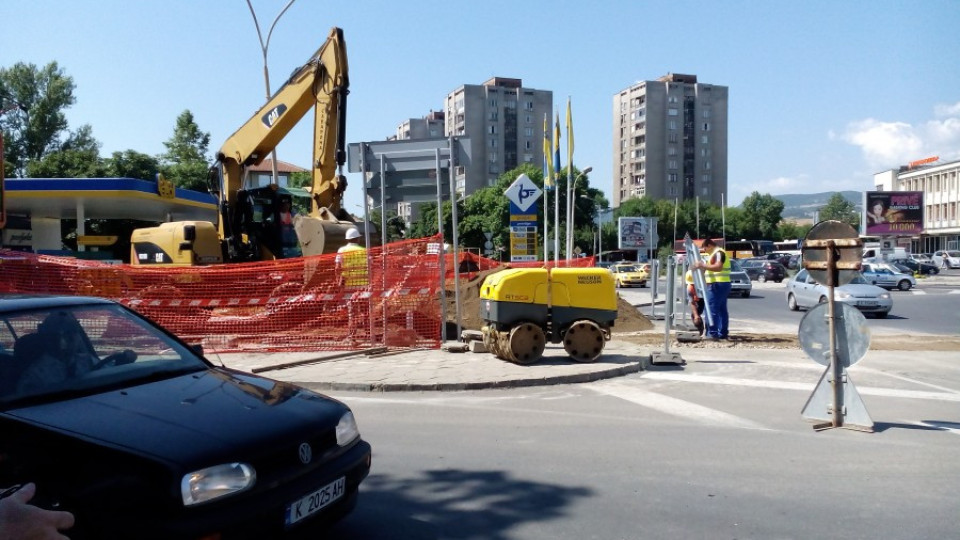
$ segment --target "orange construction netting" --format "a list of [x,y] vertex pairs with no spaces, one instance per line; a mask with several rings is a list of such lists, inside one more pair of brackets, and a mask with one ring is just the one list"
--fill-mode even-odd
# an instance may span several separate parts
[[[314,351],[355,350],[383,346],[390,348],[438,348],[441,344],[441,324],[445,318],[440,303],[440,261],[437,255],[438,237],[392,243],[369,250],[369,284],[349,290],[339,282],[335,254],[270,261],[207,266],[162,268],[111,264],[73,258],[0,250],[0,293],[32,293],[77,296],[94,296],[113,299],[145,315],[189,343],[200,343],[207,351]],[[498,267],[541,267],[543,262],[502,263],[466,252],[457,257],[461,280]],[[452,254],[445,255],[443,288],[449,289],[455,274]],[[562,261],[559,266],[593,266],[593,257]]]

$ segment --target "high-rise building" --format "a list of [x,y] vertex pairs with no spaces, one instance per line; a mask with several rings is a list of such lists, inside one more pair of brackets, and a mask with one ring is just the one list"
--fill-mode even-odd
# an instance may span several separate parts
[[443,111],[432,111],[424,118],[412,118],[405,121],[398,126],[395,136],[390,139],[403,140],[434,138],[445,136],[444,130],[445,128],[444,115]]
[[670,73],[656,80],[638,82],[613,96],[613,207],[630,198],[645,196],[656,199],[699,199],[720,205],[725,200],[727,188],[728,87],[699,83],[696,76]]
[[445,107],[445,135],[464,136],[469,137],[472,159],[469,164],[460,166],[456,172],[458,192],[467,195],[481,188],[493,185],[500,175],[526,162],[541,166],[543,159],[543,123],[545,114],[549,119],[551,128],[554,120],[552,91],[524,88],[521,79],[494,77],[480,85],[463,85],[447,95]]

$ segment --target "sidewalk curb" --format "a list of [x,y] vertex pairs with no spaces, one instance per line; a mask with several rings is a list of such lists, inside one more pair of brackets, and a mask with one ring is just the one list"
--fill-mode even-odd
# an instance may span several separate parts
[[623,376],[641,371],[650,365],[650,355],[639,357],[637,361],[610,369],[586,373],[560,375],[537,378],[517,378],[504,380],[449,383],[348,383],[305,381],[290,381],[296,384],[314,391],[375,392],[402,392],[457,391],[545,386],[584,383]]

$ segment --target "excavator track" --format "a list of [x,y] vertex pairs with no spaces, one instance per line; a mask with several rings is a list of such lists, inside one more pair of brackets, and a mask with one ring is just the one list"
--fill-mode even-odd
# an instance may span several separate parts
[[594,362],[600,355],[605,345],[606,335],[599,325],[589,320],[577,320],[566,331],[563,341],[565,350],[572,359],[578,362],[585,363]]

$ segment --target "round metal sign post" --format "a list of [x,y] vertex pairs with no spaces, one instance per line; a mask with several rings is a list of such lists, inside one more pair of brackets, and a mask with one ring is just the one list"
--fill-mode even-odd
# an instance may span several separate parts
[[815,430],[844,426],[844,417],[853,407],[845,406],[855,401],[859,425],[852,428],[872,431],[872,424],[852,384],[845,373],[844,362],[838,357],[835,288],[850,282],[860,272],[862,257],[862,242],[853,227],[840,221],[828,220],[816,224],[808,233],[804,240],[802,251],[803,266],[817,282],[827,286],[828,290],[827,318],[828,349],[825,353],[830,365],[802,412],[805,417],[819,419],[817,408],[827,383],[832,389],[832,406],[826,407],[831,414],[831,423],[814,425]]

